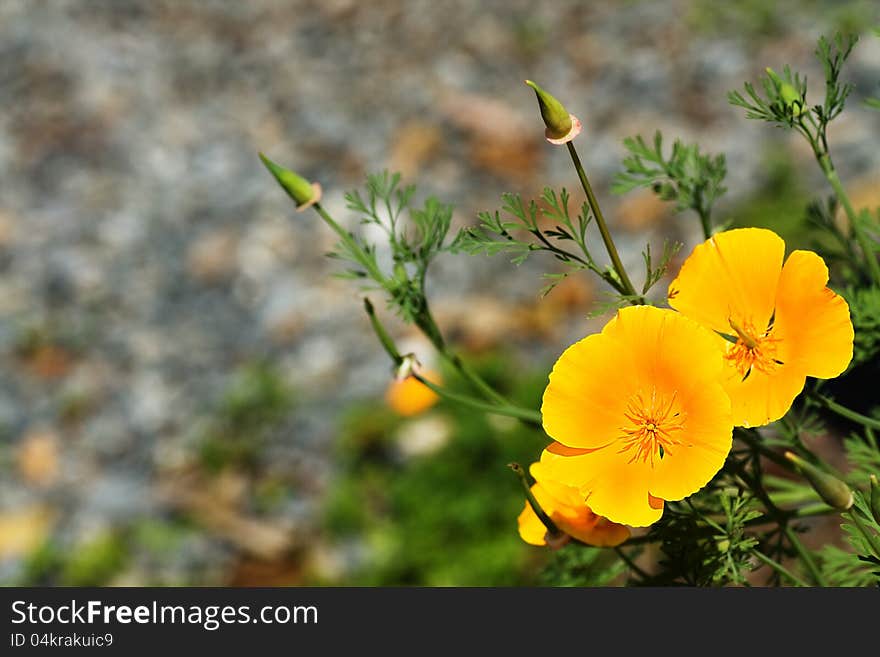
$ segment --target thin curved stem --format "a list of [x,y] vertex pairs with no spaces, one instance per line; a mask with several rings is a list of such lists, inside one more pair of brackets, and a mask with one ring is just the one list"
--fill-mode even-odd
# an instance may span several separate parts
[[805,581],[790,571],[781,564],[756,549],[751,552],[755,556],[765,564],[791,580],[794,583],[799,586],[806,587],[811,586]]
[[623,288],[624,293],[634,298],[633,303],[639,304],[643,302],[642,297],[635,289],[623,265],[597,200],[581,163],[580,159],[572,142],[567,143],[568,150],[587,198],[588,203],[594,216],[602,238],[613,267]]
[[709,240],[712,236],[712,233],[710,217],[709,213],[705,211],[700,207],[697,211],[700,221],[702,229],[705,239]]
[[635,563],[624,551],[620,545],[613,548],[619,557],[627,566],[631,570],[639,576],[643,580],[648,580],[651,576]]
[[875,255],[868,238],[860,226],[857,213],[839,177],[830,155],[826,133],[826,123],[817,122],[810,113],[808,117],[815,130],[815,135],[807,128],[801,116],[798,126],[811,145],[815,157],[822,171],[831,187],[837,199],[843,207],[849,221],[852,233],[862,251],[869,271],[875,283],[880,284],[880,262]]
[[514,462],[507,465],[517,474],[522,485],[526,499],[535,514],[547,530],[550,535],[554,537],[561,537],[563,533],[556,524],[544,510],[534,496],[525,471],[519,463]]
[[[353,254],[358,254],[362,253],[362,249],[352,237],[352,235],[336,222],[323,207],[321,204],[316,202],[312,207],[332,230],[337,233],[343,243],[350,249]],[[385,276],[377,269],[372,261],[367,258],[359,258],[359,262],[367,271],[371,278],[382,285],[387,291],[387,284]]]
[[429,388],[442,398],[470,408],[488,413],[516,418],[524,421],[537,427],[541,427],[541,414],[537,411],[507,404],[503,405],[484,402],[469,396],[449,391],[439,386],[419,375],[414,373],[412,376],[425,386]]
[[880,421],[861,414],[837,403],[831,399],[815,392],[810,397],[818,402],[827,409],[832,411],[840,416],[860,424],[871,429],[880,429]]
[[820,162],[827,179],[844,208],[852,227],[853,234],[862,251],[870,272],[875,282],[880,284],[880,263],[875,255],[867,236],[859,224],[858,217],[840,180],[835,168],[831,162],[830,157],[826,155],[827,166]]
[[827,586],[827,582],[818,567],[813,557],[797,536],[791,526],[785,525],[783,529],[784,534],[796,551],[816,584],[823,587]]
[[497,404],[508,405],[508,400],[490,385],[459,356],[451,350],[445,342],[439,329],[429,309],[425,307],[417,323],[419,327],[430,340],[438,353],[454,367],[459,373],[480,391],[483,396]]

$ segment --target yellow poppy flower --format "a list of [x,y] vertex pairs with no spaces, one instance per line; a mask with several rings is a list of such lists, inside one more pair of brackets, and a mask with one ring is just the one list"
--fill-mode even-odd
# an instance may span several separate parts
[[[535,481],[531,488],[531,492],[540,506],[562,532],[586,544],[601,547],[612,547],[620,544],[629,538],[630,532],[628,528],[597,515],[585,504],[583,497],[576,488],[554,481],[543,464],[534,462],[530,468],[530,472]],[[526,542],[533,545],[546,545],[545,535],[547,530],[527,501],[525,507],[518,518],[518,527],[521,538]]]
[[672,307],[721,335],[717,339],[725,354],[725,368],[722,382],[731,400],[735,425],[760,426],[781,418],[805,385],[806,377],[832,378],[844,372],[852,357],[854,332],[846,301],[827,287],[828,269],[817,253],[801,250],[793,251],[784,262],[785,242],[770,229],[744,228],[719,233],[694,249],[669,287],[669,302]]
[[542,411],[544,431],[558,442],[545,449],[541,459],[554,479],[578,487],[592,511],[613,521],[633,526],[646,526],[661,518],[664,500],[680,500],[702,488],[723,465],[733,440],[730,402],[719,381],[724,361],[712,334],[692,320],[670,310],[641,306],[621,309],[599,334],[591,335],[569,347],[554,365],[543,398]]

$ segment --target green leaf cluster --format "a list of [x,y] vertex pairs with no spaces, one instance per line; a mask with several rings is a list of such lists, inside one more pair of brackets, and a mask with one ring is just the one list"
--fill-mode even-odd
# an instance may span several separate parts
[[383,268],[379,262],[376,245],[351,232],[339,242],[336,248],[329,256],[347,261],[355,266],[338,275],[344,278],[364,280],[367,288],[378,288],[386,292],[389,303],[405,321],[418,324],[426,322],[427,302],[425,295],[426,278],[429,265],[438,254],[449,248],[445,241],[451,225],[452,206],[442,203],[434,197],[427,198],[422,207],[413,207],[412,200],[416,190],[414,185],[402,186],[400,173],[391,173],[387,171],[369,175],[364,191],[354,190],[345,195],[348,209],[360,214],[360,224],[378,226],[384,231],[390,251],[390,267]]
[[692,210],[697,213],[709,237],[711,212],[715,201],[726,192],[723,182],[726,175],[725,155],[710,155],[701,153],[698,144],[686,144],[676,138],[668,158],[663,151],[663,135],[657,130],[650,145],[641,135],[623,140],[628,153],[623,162],[624,172],[617,174],[612,185],[612,191],[621,194],[642,187],[651,187],[661,200],[675,202],[676,211]]

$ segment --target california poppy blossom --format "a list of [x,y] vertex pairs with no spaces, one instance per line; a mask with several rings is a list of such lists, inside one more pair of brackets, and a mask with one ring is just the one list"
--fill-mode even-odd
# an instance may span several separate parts
[[648,526],[662,516],[664,500],[680,500],[702,488],[722,466],[731,447],[732,429],[730,402],[719,381],[724,361],[713,334],[688,318],[673,311],[646,306],[624,308],[597,334],[591,335],[569,347],[554,365],[542,403],[543,427],[556,442],[545,450],[541,459],[551,477],[579,489],[592,511],[612,521],[634,526]]
[[805,385],[806,377],[833,378],[845,370],[852,358],[854,332],[846,301],[827,287],[828,270],[823,260],[815,252],[794,250],[784,262],[785,242],[770,229],[746,228],[722,232],[696,247],[669,288],[669,304],[678,311],[713,330],[725,355],[723,384],[731,400],[735,425],[760,426],[781,418]]
[[[585,504],[583,495],[579,493],[578,489],[555,481],[548,472],[546,465],[536,462],[531,465],[530,472],[535,481],[531,488],[531,493],[540,506],[562,532],[573,538],[587,544],[600,547],[612,547],[620,544],[629,538],[630,532],[628,528],[597,515]],[[521,538],[526,542],[533,545],[547,545],[546,536],[547,529],[527,501],[523,510],[518,518],[518,527]]]

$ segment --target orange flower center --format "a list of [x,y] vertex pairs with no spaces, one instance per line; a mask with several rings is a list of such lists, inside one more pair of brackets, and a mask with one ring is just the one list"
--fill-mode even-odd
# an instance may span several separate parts
[[772,337],[773,320],[771,320],[766,330],[762,333],[757,332],[750,321],[745,321],[741,327],[731,319],[728,323],[738,336],[737,342],[727,351],[725,358],[732,363],[742,377],[742,381],[745,381],[754,369],[765,374],[771,373],[783,363],[776,358],[779,339]]
[[629,463],[639,460],[643,462],[649,461],[653,467],[655,455],[662,459],[668,454],[672,453],[671,448],[681,442],[673,436],[684,428],[685,415],[676,402],[676,393],[666,396],[659,394],[654,388],[649,396],[639,392],[629,399],[625,413],[629,424],[621,428],[623,434],[620,438],[622,445],[618,453],[633,451]]

